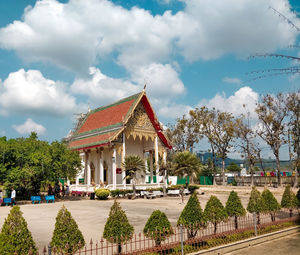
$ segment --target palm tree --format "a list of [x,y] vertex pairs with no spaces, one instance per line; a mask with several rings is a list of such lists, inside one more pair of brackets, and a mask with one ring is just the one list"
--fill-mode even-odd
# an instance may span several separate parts
[[184,152],[179,152],[175,154],[174,159],[173,157],[174,171],[175,175],[186,178],[186,186],[187,184],[187,177],[190,176],[191,178],[191,183],[194,183],[194,179],[200,171],[201,169],[201,163],[199,158],[194,154],[188,151],[182,151]]
[[145,171],[145,164],[141,157],[137,155],[132,155],[125,157],[124,163],[122,163],[124,171],[126,171],[126,175],[125,178],[129,180],[132,180],[133,192],[135,198],[136,195],[136,188],[135,186],[138,174],[142,177],[144,177]]
[[163,176],[163,193],[165,197],[167,193],[166,189],[166,185],[168,172],[169,172],[173,170],[173,165],[171,161],[167,160],[166,161],[162,160],[159,163],[159,171],[161,176]]

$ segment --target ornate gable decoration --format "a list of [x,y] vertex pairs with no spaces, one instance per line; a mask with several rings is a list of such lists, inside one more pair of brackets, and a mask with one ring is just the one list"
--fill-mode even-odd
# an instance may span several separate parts
[[147,141],[149,138],[153,141],[156,135],[156,132],[142,104],[140,103],[136,108],[126,126],[125,134],[128,139],[132,135],[134,139],[138,136],[141,140],[144,136]]

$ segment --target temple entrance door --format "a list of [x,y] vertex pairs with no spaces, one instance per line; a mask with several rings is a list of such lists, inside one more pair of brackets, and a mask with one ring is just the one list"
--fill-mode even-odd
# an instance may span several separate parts
[[93,163],[92,162],[90,166],[91,170],[91,183],[95,183],[95,167]]
[[108,177],[107,179],[108,170],[108,166],[106,162],[104,160],[103,169],[103,178],[104,178],[103,182],[106,186],[108,183],[108,179],[107,181]]

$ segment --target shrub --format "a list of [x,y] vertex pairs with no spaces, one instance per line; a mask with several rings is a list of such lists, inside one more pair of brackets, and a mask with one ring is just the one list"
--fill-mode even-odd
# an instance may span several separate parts
[[188,185],[188,190],[192,193],[196,192],[194,191],[200,188],[199,187],[198,185],[197,185]]
[[107,189],[99,188],[101,189],[97,189],[95,192],[96,195],[98,199],[102,200],[106,200],[108,197],[110,193],[111,192]]
[[57,215],[56,220],[55,227],[52,238],[51,246],[55,248],[58,253],[65,253],[72,254],[74,253],[85,245],[85,241],[83,236],[71,214],[63,205]]
[[179,218],[177,224],[178,225],[182,224],[183,225],[187,228],[189,238],[192,238],[196,236],[198,230],[202,228],[206,225],[206,220],[205,218],[196,193],[193,193],[190,197]]
[[246,214],[246,210],[245,210],[237,193],[238,192],[231,191],[231,192],[226,203],[225,209],[229,217],[234,217],[235,219],[235,227],[237,230],[238,226],[238,218],[239,216],[243,216]]
[[178,184],[179,185],[172,185],[167,188],[169,190],[179,190],[182,186],[186,186],[184,185],[182,185]]
[[237,180],[236,182],[235,177],[232,182],[232,186],[237,186]]
[[14,206],[5,220],[0,234],[0,254],[28,254],[31,249],[32,254],[36,254],[36,247],[31,234],[27,227],[27,224],[23,216],[19,206]]
[[133,235],[134,231],[133,227],[129,222],[125,213],[122,209],[119,203],[115,200],[113,205],[112,206],[110,211],[109,216],[106,222],[103,234],[103,237],[109,241],[110,242],[119,244],[118,245],[118,252],[121,253],[122,246],[122,242],[125,242],[131,239]]
[[167,238],[165,237],[171,236],[169,235],[173,234],[173,230],[169,221],[165,213],[164,213],[159,210],[155,210],[151,215],[148,220],[145,226],[143,231],[145,235],[146,236],[154,240],[156,245],[161,245],[159,244]]
[[207,220],[214,224],[214,232],[216,235],[217,228],[217,224],[224,220],[228,218],[228,216],[224,207],[220,201],[216,196],[211,196],[207,203],[205,208],[204,213],[206,220]]
[[257,190],[255,186],[253,186],[252,189],[247,207],[247,211],[251,212],[249,213],[254,213],[254,211],[257,215],[257,224],[260,224],[260,213],[264,211],[265,209],[264,201],[263,200],[261,196],[261,193]]
[[281,206],[284,208],[285,208],[289,209],[290,213],[290,217],[292,217],[292,213],[293,209],[297,208],[298,206],[298,202],[296,196],[291,189],[291,186],[289,185],[288,184],[285,188],[282,198],[281,202]]
[[273,221],[275,221],[275,216],[276,212],[280,210],[281,206],[280,205],[274,196],[268,189],[264,189],[264,190],[262,193],[262,197],[265,208],[264,207],[264,212],[270,213],[272,222]]
[[121,193],[122,192],[118,189],[114,190],[112,190],[110,191],[110,195],[113,197],[119,197]]

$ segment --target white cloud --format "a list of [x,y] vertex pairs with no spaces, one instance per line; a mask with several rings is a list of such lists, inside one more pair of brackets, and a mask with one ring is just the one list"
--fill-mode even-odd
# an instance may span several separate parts
[[137,93],[141,91],[141,87],[135,85],[128,81],[121,79],[112,78],[105,75],[97,68],[91,66],[90,71],[90,75],[88,78],[76,79],[71,86],[71,91],[76,94],[88,95],[92,101],[95,105],[95,107],[99,107],[100,105],[104,105],[133,94]]
[[226,83],[236,84],[240,84],[243,82],[238,78],[225,77],[221,80]]
[[47,79],[37,70],[27,70],[21,69],[16,72],[10,73],[7,79],[2,83],[0,83],[0,109],[2,114],[8,114],[12,112],[17,113],[44,114],[56,116],[61,116],[73,113],[77,108],[75,101],[75,98],[67,93],[66,85],[61,82]]
[[153,63],[165,63],[174,55],[181,54],[189,61],[205,60],[214,59],[230,53],[242,56],[257,52],[270,52],[294,42],[297,35],[296,31],[283,19],[268,9],[269,4],[299,25],[299,21],[295,14],[291,12],[288,0],[225,0],[185,0],[186,8],[174,14],[167,10],[163,15],[153,15],[148,11],[135,7],[128,10],[106,0],[71,0],[66,3],[60,3],[55,0],[43,0],[37,2],[33,8],[26,8],[22,21],[15,21],[0,30],[0,47],[14,50],[24,59],[28,61],[45,61],[53,63],[81,74],[88,73],[88,68],[96,63],[97,58],[103,59],[113,52],[117,57],[117,62],[128,70]]
[[6,132],[4,130],[0,130],[0,137],[3,136],[5,136]]
[[228,97],[227,98],[224,92],[222,94],[218,94],[214,97],[210,99],[204,99],[199,102],[199,106],[205,106],[209,108],[215,108],[221,111],[229,112],[236,116],[243,114],[247,114],[248,111],[252,118],[256,118],[255,108],[259,97],[258,93],[254,91],[250,87],[246,86],[241,88],[234,93],[235,94]]
[[145,66],[141,66],[133,70],[130,79],[119,79],[110,77],[103,74],[100,69],[93,67],[90,68],[90,76],[87,78],[77,78],[71,86],[71,91],[76,94],[88,95],[94,106],[104,105],[133,94],[140,92],[144,86],[145,80],[147,83],[147,94],[151,97],[151,101],[154,106],[167,107],[162,112],[166,112],[172,99],[179,95],[182,95],[185,91],[184,85],[180,79],[178,74],[171,65],[168,64],[164,65],[155,63]]
[[180,104],[174,105],[176,104],[168,104],[170,105],[163,106],[158,108],[158,114],[163,117],[169,119],[171,118],[174,119],[181,117],[185,114],[188,114],[189,111],[193,109],[193,108],[187,105]]
[[12,126],[18,133],[23,135],[24,134],[28,134],[32,132],[36,132],[37,134],[41,135],[45,133],[46,129],[45,127],[35,122],[30,118],[28,118],[25,122],[24,124],[18,125],[12,125]]

